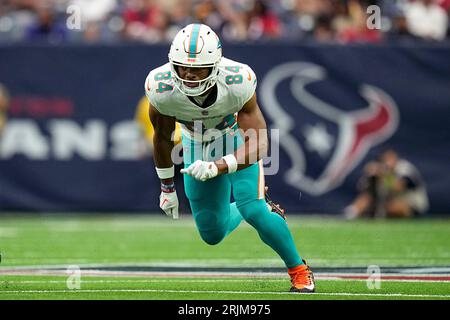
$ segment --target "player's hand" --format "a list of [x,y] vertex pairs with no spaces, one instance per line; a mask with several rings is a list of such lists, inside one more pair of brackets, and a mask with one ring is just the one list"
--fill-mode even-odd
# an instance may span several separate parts
[[172,216],[173,219],[178,219],[179,217],[179,202],[178,200],[176,191],[175,190],[172,192],[166,192],[162,191],[160,195],[160,207],[168,216]]
[[180,173],[187,174],[198,180],[203,181],[216,177],[218,174],[218,169],[215,163],[213,162],[208,162],[200,160],[198,160],[193,163],[187,168],[181,169]]

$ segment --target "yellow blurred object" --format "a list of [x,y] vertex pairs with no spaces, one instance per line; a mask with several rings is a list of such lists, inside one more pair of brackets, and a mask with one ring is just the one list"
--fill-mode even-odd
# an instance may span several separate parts
[[[148,100],[145,95],[139,102],[136,112],[135,118],[137,122],[140,126],[144,133],[146,138],[151,145],[153,141],[154,129],[151,122],[149,118],[149,105]],[[176,125],[174,139],[174,145],[181,143],[181,126],[177,121]]]
[[395,183],[396,179],[395,175],[388,173],[383,176],[383,182],[385,187],[390,190],[393,190],[394,188]]
[[2,132],[4,125],[5,127],[6,121],[6,116],[1,110],[0,112],[0,133]]
[[4,86],[0,83],[0,135],[6,123],[7,119],[7,113],[9,101],[9,96],[8,92]]

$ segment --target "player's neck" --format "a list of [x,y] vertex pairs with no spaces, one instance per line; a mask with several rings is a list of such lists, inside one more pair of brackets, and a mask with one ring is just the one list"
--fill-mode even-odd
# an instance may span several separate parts
[[213,86],[206,91],[202,94],[201,93],[200,97],[207,97],[211,92],[215,86],[215,85]]
[[193,103],[202,108],[204,108],[208,107],[214,103],[216,103],[215,102],[217,98],[217,88],[215,84],[213,87],[207,90],[204,94],[196,96],[197,97],[188,97]]

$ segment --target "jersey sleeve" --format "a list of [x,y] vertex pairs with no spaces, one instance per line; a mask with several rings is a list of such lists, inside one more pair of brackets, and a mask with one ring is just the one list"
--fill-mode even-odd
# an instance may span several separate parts
[[155,89],[155,84],[153,80],[152,82],[153,76],[153,71],[151,71],[148,75],[145,81],[144,86],[145,94],[150,104],[160,111],[157,105],[157,99]]
[[[168,109],[166,105],[167,98],[167,94],[170,90],[163,90],[161,93],[161,89],[157,90],[162,86],[155,80],[155,75],[162,73],[162,74],[169,73],[163,66],[159,68],[152,70],[148,75],[145,81],[144,86],[145,93],[151,105],[153,106],[162,114],[171,116]],[[166,84],[166,80],[163,85],[167,86],[161,88],[172,88],[172,86]]]
[[244,64],[241,69],[240,73],[242,76],[243,81],[242,83],[241,94],[239,95],[240,99],[240,108],[241,108],[252,98],[255,93],[257,84],[257,80],[255,72],[248,65]]

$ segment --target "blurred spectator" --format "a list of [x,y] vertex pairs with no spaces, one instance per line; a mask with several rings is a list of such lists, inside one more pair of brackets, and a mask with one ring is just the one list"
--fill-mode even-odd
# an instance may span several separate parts
[[425,39],[443,40],[446,36],[448,25],[448,16],[445,10],[435,2],[432,0],[418,0],[412,1],[405,7],[405,14],[409,30],[412,34]]
[[219,34],[224,40],[233,41],[245,41],[247,38],[246,13],[250,8],[249,5],[249,1],[232,0],[228,1],[216,2],[219,11],[224,20],[222,29]]
[[157,1],[153,0],[126,0],[126,6],[123,13],[123,17],[126,25],[125,30],[125,36],[129,39],[153,43],[165,40],[164,32],[167,26],[168,18]]
[[[300,39],[319,36],[319,41],[328,41],[327,40],[334,41],[335,36],[333,21],[338,14],[338,2],[333,0],[291,0],[287,1],[281,1],[281,6],[286,13],[278,11],[278,15],[281,17],[283,24],[283,33],[282,35],[288,39]],[[328,38],[331,34],[334,38]]]
[[27,30],[25,36],[27,40],[34,41],[46,41],[52,43],[57,43],[61,42],[65,40],[67,36],[67,32],[66,25],[58,20],[53,7],[48,4],[41,4],[36,6],[35,10],[36,12],[36,18],[35,22],[30,25]]
[[74,0],[69,3],[79,7],[82,14],[82,18],[83,22],[98,22],[105,21],[107,17],[110,13],[114,11],[118,4],[116,0],[94,0],[96,1],[88,0]]
[[[192,23],[192,17],[190,16],[191,2],[190,0],[171,0],[175,2],[171,2],[172,7],[170,9],[166,9],[168,13],[169,17],[169,26],[167,32],[167,39],[173,39],[178,31],[183,27],[191,23]],[[211,24],[211,27],[217,31],[219,30]]]
[[[201,23],[205,24],[209,26],[215,30],[219,30],[222,26],[224,21],[224,17],[220,14],[219,9],[214,1],[210,0],[205,0],[201,1],[194,1],[192,8],[192,20]],[[179,26],[182,27],[184,26]]]
[[378,161],[368,163],[364,169],[364,173],[358,183],[358,188],[359,194],[352,204],[346,208],[345,212],[347,219],[352,219],[360,217],[379,217],[408,218],[423,214],[428,210],[428,199],[424,182],[417,168],[405,159],[401,159],[394,150],[387,150],[381,154]]
[[72,38],[80,41],[89,42],[108,41],[115,38],[114,34],[123,31],[124,25],[122,18],[112,15],[118,6],[117,0],[70,0],[69,4],[79,8],[81,15],[81,30],[73,30]]
[[379,42],[381,39],[381,31],[376,29],[369,29],[367,26],[367,21],[368,17],[367,13],[367,8],[370,3],[364,4],[354,0],[349,0],[348,6],[349,14],[349,22],[348,26],[339,32],[338,36],[339,40],[345,43],[354,42]]
[[335,38],[335,31],[332,25],[332,17],[328,15],[321,15],[317,17],[314,30],[314,37],[316,41],[321,42],[332,42]]
[[[401,38],[415,39],[416,37],[438,40],[448,39],[449,33],[448,15],[450,8],[450,0],[229,0],[225,1],[217,0],[34,0],[0,0],[0,42],[24,41],[42,39],[57,43],[61,41],[80,42],[105,42],[129,40],[150,43],[169,42],[182,27],[190,23],[203,23],[208,25],[226,41],[246,42],[251,41],[271,41],[278,40],[295,42],[311,38],[321,42],[368,42],[395,41]],[[75,5],[80,8],[82,15],[82,30],[70,30],[65,27],[66,10],[69,5]],[[370,4],[379,6],[381,15],[381,30],[367,28],[367,8]]]
[[5,87],[1,84],[0,85],[0,137],[5,126],[7,119],[7,113],[9,102],[9,95]]
[[280,38],[282,34],[282,29],[280,21],[277,16],[273,13],[265,2],[261,0],[255,0],[252,8],[248,13],[246,18],[246,22],[248,33],[248,39],[255,40],[264,38],[267,39],[273,39]]

